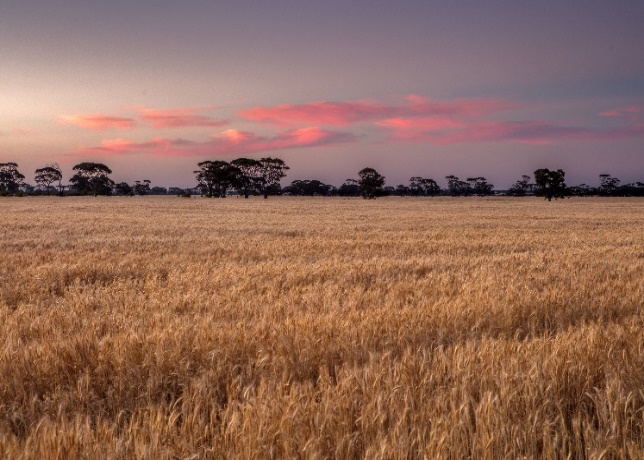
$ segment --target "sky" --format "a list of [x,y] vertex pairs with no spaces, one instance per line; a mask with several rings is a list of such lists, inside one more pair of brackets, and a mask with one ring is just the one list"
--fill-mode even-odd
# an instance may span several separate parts
[[291,167],[284,185],[295,179],[317,179],[338,186],[366,166],[375,168],[394,186],[417,176],[433,178],[445,187],[444,176],[484,176],[500,190],[538,168],[565,169],[568,185],[598,184],[598,174],[609,173],[625,182],[644,181],[644,2],[640,0],[546,0],[525,3],[514,0],[391,1],[373,0],[174,1],[158,0],[0,0],[0,163],[13,161],[32,184],[34,169],[56,162],[68,179],[73,165],[86,161],[106,163],[117,182],[150,179],[153,186],[195,186],[194,171],[200,161],[279,156]]

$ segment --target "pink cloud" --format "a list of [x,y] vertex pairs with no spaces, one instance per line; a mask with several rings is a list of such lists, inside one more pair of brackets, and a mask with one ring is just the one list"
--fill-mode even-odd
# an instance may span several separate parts
[[377,101],[317,102],[296,105],[288,104],[266,107],[256,107],[239,111],[240,116],[251,121],[288,126],[307,124],[343,126],[361,122],[371,122],[376,126],[388,132],[388,140],[400,142],[424,142],[436,144],[448,144],[470,142],[513,142],[531,144],[547,144],[558,141],[600,141],[642,137],[644,108],[634,105],[606,111],[600,114],[609,117],[620,117],[630,121],[630,126],[608,129],[587,128],[580,126],[571,126],[543,120],[519,121],[490,121],[489,116],[521,106],[501,99],[487,99],[479,98],[438,101],[412,94],[407,96],[404,103],[396,105],[388,105]]
[[214,136],[215,137],[229,142],[235,144],[242,144],[251,141],[256,138],[254,134],[247,132],[241,131],[237,129],[228,129]]
[[452,101],[435,101],[415,95],[406,96],[407,103],[403,105],[386,105],[376,101],[328,102],[323,101],[297,105],[286,104],[268,107],[256,107],[239,111],[239,115],[247,120],[280,125],[297,125],[304,124],[344,126],[354,123],[370,121],[380,121],[387,118],[406,117],[420,117],[446,115],[471,117],[484,115],[516,107],[503,100],[489,99],[460,99]]
[[441,120],[435,123],[430,119],[392,119],[377,124],[390,132],[388,139],[392,141],[409,142],[424,142],[440,145],[471,142],[514,142],[528,144],[549,144],[556,141],[599,141],[616,140],[637,137],[644,137],[644,125],[635,125],[614,129],[594,129],[575,126],[567,126],[545,121],[500,121],[496,122],[468,121],[460,124],[455,121],[450,124],[451,119]]
[[644,107],[634,105],[622,107],[607,110],[599,113],[600,116],[609,117],[631,117],[636,115],[644,114]]
[[375,123],[377,126],[391,130],[392,134],[391,139],[403,141],[405,140],[414,141],[418,136],[418,134],[434,132],[441,132],[445,130],[463,128],[465,123],[449,116],[430,116],[432,117],[410,118],[392,118],[383,120]]
[[173,109],[140,109],[140,118],[155,128],[201,127],[217,127],[225,125],[229,121],[214,118],[206,115],[202,115],[198,113],[206,108],[175,108]]
[[133,128],[136,121],[130,118],[126,118],[97,114],[92,115],[70,115],[62,116],[60,120],[60,124],[65,125],[73,125],[92,130],[121,129],[128,129]]
[[[112,155],[139,153],[170,156],[227,156],[322,146],[356,141],[356,134],[321,128],[316,125],[344,126],[367,121],[387,135],[387,142],[418,142],[439,145],[478,142],[512,142],[528,144],[547,144],[566,141],[606,141],[644,137],[644,107],[634,105],[603,111],[600,115],[622,121],[622,127],[608,127],[604,129],[552,122],[545,120],[515,121],[510,120],[500,121],[493,115],[519,106],[501,99],[459,99],[448,101],[436,101],[410,94],[400,105],[387,105],[376,101],[330,102],[318,102],[296,105],[287,104],[268,107],[256,107],[240,111],[239,115],[248,120],[292,128],[270,136],[262,136],[233,128],[224,130],[203,141],[158,137],[142,142],[120,138],[103,140],[98,146],[79,148],[77,153],[100,153]],[[156,128],[220,126],[228,122],[200,113],[212,107],[168,109],[137,109],[141,120]],[[106,129],[110,127],[133,127],[134,119],[90,115],[69,117],[68,122],[94,129]],[[301,124],[314,122],[316,126],[300,127]]]
[[321,125],[343,126],[357,122],[381,118],[390,114],[390,109],[378,102],[372,101],[340,102],[326,102],[323,101],[297,105],[286,104],[269,107],[256,107],[239,111],[239,115],[248,120],[252,121],[284,125],[310,124]]
[[622,132],[639,132],[644,124],[644,106],[632,105],[607,110],[599,113],[600,116],[629,121],[633,126],[622,128]]
[[79,149],[79,152],[83,153],[91,151],[115,154],[122,153],[131,153],[137,151],[148,151],[153,150],[160,151],[167,150],[174,147],[182,145],[189,145],[194,144],[190,141],[179,139],[171,140],[160,137],[144,142],[138,142],[121,138],[103,140],[99,146]]
[[[642,123],[635,123],[631,126],[613,129],[598,129],[563,125],[547,121],[486,121],[488,115],[519,106],[501,100],[491,99],[459,99],[451,101],[434,101],[415,95],[407,96],[408,104],[397,111],[402,115],[375,121],[375,125],[389,132],[388,140],[403,142],[424,142],[436,144],[448,144],[470,142],[514,142],[532,144],[544,144],[565,140],[609,140],[642,136]],[[640,106],[631,106],[602,113],[606,116],[628,117],[634,123],[639,114],[644,112]]]
[[549,144],[555,140],[576,139],[582,139],[589,136],[590,132],[586,128],[559,126],[553,123],[541,121],[529,121],[527,122],[494,122],[478,123],[456,130],[445,133],[440,133],[434,137],[433,142],[446,144],[478,141],[491,142],[509,141],[527,144]]
[[253,133],[230,129],[214,135],[211,139],[203,142],[198,142],[180,139],[155,138],[149,141],[140,142],[124,139],[118,139],[104,140],[99,146],[79,148],[76,152],[80,154],[97,153],[101,154],[114,155],[138,153],[147,153],[163,156],[226,156],[300,148],[307,148],[355,141],[355,136],[351,134],[324,130],[316,127],[307,127],[283,132],[271,137],[258,136]]
[[518,108],[519,104],[511,103],[502,99],[486,99],[482,98],[462,99],[457,99],[450,101],[435,101],[416,95],[410,95],[405,98],[409,104],[401,109],[399,115],[409,117],[438,116],[440,115],[458,117],[479,117],[507,110]]

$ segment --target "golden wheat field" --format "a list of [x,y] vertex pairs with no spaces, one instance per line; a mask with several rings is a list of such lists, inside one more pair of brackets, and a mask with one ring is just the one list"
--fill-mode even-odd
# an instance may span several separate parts
[[549,203],[537,198],[388,198],[376,200],[329,198],[214,199],[163,197],[111,198],[1,198],[0,204],[0,457],[11,459],[176,459],[237,458],[241,459],[626,458],[644,458],[644,199],[573,199]]

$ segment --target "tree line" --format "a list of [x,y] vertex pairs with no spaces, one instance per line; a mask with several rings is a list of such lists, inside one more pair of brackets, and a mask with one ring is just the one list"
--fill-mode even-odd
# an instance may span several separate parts
[[348,179],[338,187],[314,179],[294,180],[283,188],[280,183],[289,169],[284,161],[278,158],[265,157],[260,159],[238,158],[229,162],[217,160],[199,162],[195,171],[196,186],[188,189],[177,187],[153,187],[148,179],[137,180],[130,184],[123,182],[117,183],[109,177],[113,171],[103,163],[83,162],[75,165],[67,184],[63,184],[63,174],[59,164],[51,164],[35,170],[34,175],[35,186],[27,183],[16,162],[0,163],[0,196],[47,195],[54,193],[62,196],[75,195],[105,196],[166,195],[190,196],[196,194],[206,197],[224,198],[231,193],[247,198],[252,195],[267,197],[272,195],[361,197],[369,199],[385,196],[488,196],[493,195],[516,196],[540,196],[548,200],[576,196],[644,196],[644,182],[622,184],[619,179],[608,174],[599,174],[599,186],[583,184],[568,187],[565,182],[565,173],[562,169],[552,170],[542,168],[534,171],[534,182],[531,176],[525,174],[507,190],[495,190],[485,177],[470,177],[464,180],[454,175],[445,176],[447,187],[442,189],[434,179],[417,176],[410,177],[408,184],[394,186],[386,185],[385,177],[373,168],[364,168],[358,172],[357,177]]

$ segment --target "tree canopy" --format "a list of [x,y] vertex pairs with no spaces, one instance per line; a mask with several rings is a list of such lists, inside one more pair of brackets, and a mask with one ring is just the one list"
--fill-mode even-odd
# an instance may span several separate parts
[[50,193],[50,188],[52,183],[58,182],[59,186],[59,189],[62,189],[62,172],[59,166],[55,164],[49,165],[42,168],[36,169],[35,174],[35,181],[42,189],[43,187],[49,196]]
[[565,181],[565,172],[561,169],[554,171],[545,168],[534,170],[535,183],[537,188],[537,194],[550,201],[554,198],[556,199],[565,197],[567,192]]
[[108,175],[112,173],[111,169],[102,163],[84,162],[74,166],[73,169],[77,173],[70,178],[71,187],[76,192],[83,195],[92,194],[93,196],[102,195],[110,195],[115,184]]
[[325,184],[318,180],[312,179],[314,180],[295,180],[291,182],[291,184],[283,189],[284,193],[294,196],[328,196],[334,194],[335,188],[331,185]]
[[[409,179],[408,193],[414,196],[437,196],[440,192],[440,186],[433,179],[414,176]],[[406,192],[403,188],[400,192]]]
[[65,195],[65,189],[69,187],[69,194],[92,195],[177,195],[188,197],[197,194],[210,197],[226,197],[230,189],[246,198],[253,194],[265,196],[284,194],[296,196],[361,196],[366,199],[382,196],[461,196],[502,194],[506,196],[542,196],[547,200],[576,196],[644,196],[644,182],[623,183],[620,179],[607,173],[599,174],[599,185],[582,184],[568,187],[565,182],[565,172],[561,169],[553,170],[542,168],[534,171],[534,183],[529,175],[524,175],[506,190],[494,190],[494,186],[480,175],[461,180],[455,175],[444,176],[448,185],[444,190],[434,179],[420,176],[412,176],[408,183],[395,186],[385,186],[385,177],[373,168],[367,167],[358,172],[358,179],[348,179],[338,188],[315,179],[296,179],[282,189],[280,182],[290,168],[279,158],[266,157],[260,159],[238,158],[229,162],[221,160],[209,160],[198,163],[199,169],[195,171],[197,187],[182,188],[176,187],[152,187],[149,179],[137,180],[130,184],[123,182],[116,184],[109,176],[112,172],[106,164],[91,162],[79,163],[73,167],[74,174],[69,180],[69,185],[63,185],[61,168],[55,163],[36,169],[34,177],[37,187],[26,183],[15,162],[0,163],[0,195],[7,196],[50,193],[53,183],[57,182],[61,197]]
[[13,194],[19,191],[25,177],[25,176],[18,171],[18,164],[13,162],[9,162],[7,163],[0,163],[0,192],[4,192]]
[[256,191],[260,181],[262,169],[262,163],[257,160],[245,158],[239,158],[234,160],[229,163],[239,171],[235,177],[234,186],[245,198],[248,198],[250,194]]
[[385,183],[385,178],[373,168],[368,167],[362,169],[358,174],[359,178],[358,183],[363,198],[368,199],[373,199],[382,195],[383,191],[382,189]]
[[525,196],[531,192],[532,192],[534,188],[534,184],[531,184],[530,181],[531,177],[528,175],[523,175],[521,179],[517,180],[506,193],[509,196]]
[[258,181],[259,189],[264,198],[267,198],[271,191],[279,187],[279,181],[286,176],[285,171],[290,169],[282,159],[267,157],[259,160],[260,164],[259,171],[259,179]]
[[216,161],[206,161],[198,163],[200,170],[194,171],[199,187],[205,192],[204,194],[209,197],[218,197],[225,198],[227,190],[235,181],[240,172],[236,167],[225,161],[218,160]]

